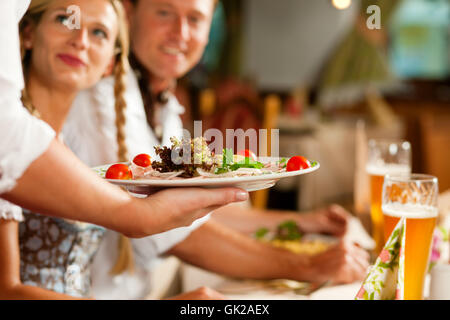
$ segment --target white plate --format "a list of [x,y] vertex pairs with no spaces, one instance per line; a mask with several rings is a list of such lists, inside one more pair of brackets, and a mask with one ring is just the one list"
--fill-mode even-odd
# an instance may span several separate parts
[[[320,168],[318,161],[315,166],[310,168],[296,171],[278,173],[264,174],[255,176],[233,177],[205,178],[192,178],[169,180],[149,179],[125,180],[105,179],[116,185],[121,186],[134,193],[143,194],[150,194],[155,192],[160,189],[174,187],[203,187],[207,188],[230,187],[235,187],[243,189],[249,192],[269,188],[275,185],[279,179],[297,176],[314,172]],[[104,178],[106,171],[112,164],[92,168],[98,175]],[[266,158],[260,161],[266,163],[268,159],[273,162],[279,161],[280,158]]]

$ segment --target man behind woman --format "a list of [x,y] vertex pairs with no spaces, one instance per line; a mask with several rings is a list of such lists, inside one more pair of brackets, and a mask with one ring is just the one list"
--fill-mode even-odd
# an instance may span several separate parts
[[[94,292],[101,298],[143,298],[148,292],[147,284],[151,269],[160,255],[167,253],[173,254],[185,261],[215,272],[230,276],[263,279],[280,277],[304,281],[324,281],[330,279],[337,283],[351,282],[362,278],[365,273],[368,255],[360,248],[344,241],[331,249],[315,257],[297,255],[262,244],[227,226],[243,226],[240,231],[254,230],[261,226],[273,227],[285,219],[295,219],[304,232],[324,232],[343,237],[349,215],[338,207],[332,207],[317,214],[304,215],[263,212],[225,207],[220,214],[221,220],[204,218],[189,228],[177,229],[154,236],[132,241],[135,257],[129,252],[131,248],[123,237],[119,237],[120,251],[117,244],[118,235],[109,232],[94,262]],[[206,46],[215,0],[124,0],[130,26],[131,53],[130,58],[133,70],[128,77],[125,140],[130,156],[145,152],[153,155],[153,146],[160,143],[168,144],[170,136],[179,136],[182,130],[179,115],[183,110],[173,94],[177,78],[181,77],[198,63]],[[113,78],[107,78],[91,89],[80,94],[76,100],[65,129],[68,144],[82,160],[91,166],[119,161],[116,155],[118,149],[116,140],[117,130],[113,96]],[[116,277],[108,274],[118,259],[114,273],[124,273]],[[238,223],[231,221],[229,217],[237,212]],[[126,271],[136,263],[134,274]]]

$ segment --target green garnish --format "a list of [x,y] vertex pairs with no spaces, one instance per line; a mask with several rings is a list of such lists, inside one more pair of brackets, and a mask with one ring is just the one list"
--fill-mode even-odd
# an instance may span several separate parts
[[280,224],[279,225],[277,229],[276,238],[282,240],[299,240],[302,236],[303,235],[300,230],[296,222],[292,220],[288,220]]
[[223,152],[223,156],[222,167],[216,168],[215,170],[215,174],[220,174],[225,173],[231,171],[235,171],[239,169],[240,168],[249,168],[260,169],[264,167],[264,164],[261,163],[257,161],[255,161],[248,157],[245,157],[245,159],[235,163],[233,163],[234,156],[233,151],[232,149],[224,149]]
[[240,168],[251,168],[260,169],[264,167],[265,166],[261,163],[253,160],[248,157],[247,157],[243,160],[238,162],[231,165],[230,168],[231,171],[234,171]]
[[313,167],[317,165],[318,164],[317,161],[313,161],[315,160],[311,161],[310,162],[311,167]]
[[282,167],[280,168],[285,168],[287,164],[287,160],[286,158],[282,158],[278,163],[278,166]]
[[257,230],[256,231],[254,235],[256,239],[260,239],[264,237],[269,231],[267,228],[261,228]]
[[220,167],[216,168],[214,173],[216,174],[220,174],[227,173],[229,171],[227,167]]
[[227,148],[223,150],[223,161],[222,166],[223,168],[233,163],[233,159],[234,153],[233,155],[233,150]]

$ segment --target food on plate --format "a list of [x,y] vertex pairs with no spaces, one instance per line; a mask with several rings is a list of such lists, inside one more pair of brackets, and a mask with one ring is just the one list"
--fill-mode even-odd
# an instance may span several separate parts
[[135,165],[146,168],[147,167],[151,166],[151,159],[150,155],[146,154],[142,153],[144,154],[140,154],[134,157],[133,162]]
[[305,157],[301,156],[293,156],[295,157],[291,157],[287,163],[286,167],[286,171],[290,172],[291,171],[295,171],[303,169],[306,169],[311,167],[311,163]]
[[270,241],[271,245],[288,250],[295,253],[300,254],[316,255],[328,249],[329,247],[329,243],[319,240],[319,239],[304,241],[280,240],[277,239]]
[[249,158],[254,161],[257,161],[257,157],[254,152],[250,151],[252,150],[244,149],[246,150],[241,150],[236,154],[238,155]]
[[266,228],[260,228],[254,233],[254,237],[258,240],[268,243],[275,247],[285,249],[298,254],[303,254],[314,255],[327,250],[330,245],[330,241],[326,241],[318,237],[312,237],[301,232],[296,222],[291,220],[289,220],[279,224],[274,232],[272,232]]
[[179,176],[187,178],[197,176],[199,175],[198,170],[202,170],[206,172],[211,172],[214,168],[218,166],[218,162],[216,158],[209,149],[206,141],[202,136],[194,139],[183,139],[181,140],[171,137],[172,147],[160,146],[155,147],[155,151],[161,160],[152,162],[152,168],[160,173],[179,172]]
[[110,166],[106,172],[105,177],[107,179],[129,180],[133,178],[133,175],[131,170],[128,165],[119,163],[120,164],[114,164]]
[[143,153],[139,154],[133,158],[133,160],[130,165],[130,168],[132,172],[134,178],[137,178],[145,175],[153,170],[151,166],[151,156],[147,154]]
[[[134,157],[129,166],[130,171],[133,179],[180,179],[193,178],[197,179],[208,178],[219,178],[252,176],[281,173],[288,171],[288,166],[292,158],[270,159],[259,161],[254,152],[248,149],[239,151],[235,155],[232,149],[224,149],[221,154],[215,154],[209,149],[207,141],[202,137],[191,139],[184,138],[180,140],[173,137],[170,140],[172,143],[171,147],[163,146],[155,146],[156,159],[153,162],[151,157],[147,154],[140,154]],[[317,165],[317,162],[310,162],[303,157],[300,157],[308,162],[309,167]],[[120,178],[105,178],[112,179],[126,179],[121,176]],[[297,165],[299,171],[304,168]],[[295,160],[296,164],[300,162]]]

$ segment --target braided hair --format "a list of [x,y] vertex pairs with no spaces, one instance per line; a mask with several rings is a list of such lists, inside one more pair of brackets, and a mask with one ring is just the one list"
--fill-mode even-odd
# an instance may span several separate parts
[[[115,122],[117,131],[116,136],[118,147],[118,162],[128,162],[128,150],[126,144],[126,137],[125,130],[126,118],[125,114],[126,108],[126,104],[125,95],[127,79],[127,74],[129,70],[128,56],[129,52],[129,39],[128,28],[125,22],[125,13],[120,1],[116,0],[110,0],[121,22],[119,25],[119,33],[116,46],[118,51],[113,71],[114,81],[115,110],[116,118]],[[134,272],[134,257],[130,239],[122,235],[119,235],[118,246],[119,253],[115,264],[110,271],[111,274],[120,274],[126,271]]]

